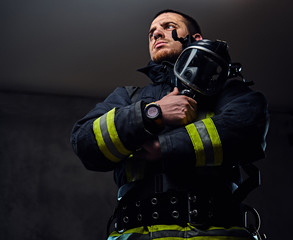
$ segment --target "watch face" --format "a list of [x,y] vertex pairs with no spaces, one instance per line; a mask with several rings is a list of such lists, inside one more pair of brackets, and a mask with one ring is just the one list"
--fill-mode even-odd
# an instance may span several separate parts
[[158,116],[159,114],[159,110],[156,106],[153,106],[149,107],[147,111],[147,115],[151,118],[154,118]]

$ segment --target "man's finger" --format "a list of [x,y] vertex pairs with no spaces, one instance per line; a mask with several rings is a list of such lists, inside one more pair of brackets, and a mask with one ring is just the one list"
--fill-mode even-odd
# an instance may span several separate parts
[[178,95],[179,93],[179,91],[177,87],[174,87],[173,91],[168,95]]

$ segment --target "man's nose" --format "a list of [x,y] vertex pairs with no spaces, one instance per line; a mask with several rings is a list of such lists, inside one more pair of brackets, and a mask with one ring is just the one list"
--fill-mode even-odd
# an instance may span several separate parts
[[153,38],[156,40],[160,38],[164,38],[165,36],[163,31],[159,29],[156,29],[153,33]]

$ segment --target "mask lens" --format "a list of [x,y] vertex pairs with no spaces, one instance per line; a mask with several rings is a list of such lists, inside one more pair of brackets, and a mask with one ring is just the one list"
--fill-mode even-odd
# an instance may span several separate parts
[[202,94],[209,95],[213,94],[216,90],[218,81],[223,70],[216,57],[209,53],[202,50],[193,48],[189,48],[181,54],[176,63],[174,69],[176,76],[186,85],[193,89],[202,93]]

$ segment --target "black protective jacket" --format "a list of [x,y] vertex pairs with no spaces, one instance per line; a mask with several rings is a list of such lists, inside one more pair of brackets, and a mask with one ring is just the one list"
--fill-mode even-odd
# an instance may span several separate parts
[[[189,125],[175,128],[166,127],[156,135],[152,135],[145,129],[142,114],[142,101],[148,103],[159,100],[173,90],[174,84],[174,77],[172,68],[165,65],[160,65],[150,62],[149,66],[140,70],[149,76],[153,83],[141,88],[118,87],[102,102],[97,104],[95,108],[75,124],[72,132],[71,141],[74,150],[84,164],[87,169],[98,171],[114,171],[115,182],[119,188],[126,183],[144,179],[162,172],[177,179],[185,179],[195,185],[207,182],[212,185],[220,182],[218,180],[237,183],[238,175],[234,173],[237,166],[252,162],[264,157],[265,139],[268,123],[268,115],[267,102],[261,93],[253,91],[240,80],[230,80],[216,97],[210,98],[200,97],[196,99],[198,103],[198,119]],[[142,143],[158,137],[163,157],[157,162],[150,162],[132,157],[133,152],[140,150]],[[192,181],[190,177],[201,181]]]

